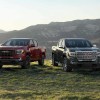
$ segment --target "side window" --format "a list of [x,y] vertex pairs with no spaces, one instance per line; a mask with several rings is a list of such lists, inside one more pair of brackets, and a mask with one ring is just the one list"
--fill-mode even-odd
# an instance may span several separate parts
[[65,47],[64,40],[62,40],[62,47]]
[[33,41],[31,39],[30,41],[30,45],[34,45]]
[[63,48],[64,48],[65,44],[64,40],[60,40],[58,43],[58,47]]
[[58,48],[60,43],[60,42],[60,40],[57,44]]
[[58,44],[59,47],[62,47],[62,40],[60,40]]
[[11,40],[6,41],[3,45],[6,46],[10,46],[11,44]]
[[36,48],[38,45],[37,41],[34,40],[34,44]]

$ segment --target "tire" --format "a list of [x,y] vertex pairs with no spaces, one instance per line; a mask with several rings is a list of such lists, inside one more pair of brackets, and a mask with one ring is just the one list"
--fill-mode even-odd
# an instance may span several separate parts
[[41,66],[45,65],[44,64],[44,55],[42,55],[42,57],[39,61],[38,59],[38,64]]
[[24,63],[21,65],[22,70],[23,69],[26,69],[30,67],[30,56],[26,56],[26,60],[22,62]]
[[0,64],[0,69],[1,69],[3,65]]
[[55,60],[55,57],[53,53],[52,55],[52,65],[54,66],[58,66],[58,64]]
[[92,71],[98,71],[98,68],[92,68]]
[[65,72],[71,72],[72,70],[71,66],[69,66],[67,62],[67,58],[65,56],[63,59],[63,65],[62,63],[63,69]]

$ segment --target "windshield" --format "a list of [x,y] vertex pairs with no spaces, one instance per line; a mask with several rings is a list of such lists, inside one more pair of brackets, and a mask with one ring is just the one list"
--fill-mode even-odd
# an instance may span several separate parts
[[81,39],[83,40],[79,39],[66,39],[65,42],[66,47],[72,48],[75,47],[92,47],[92,44],[87,40],[85,40]]
[[29,40],[27,39],[12,39],[7,41],[2,45],[5,46],[27,46],[29,44]]

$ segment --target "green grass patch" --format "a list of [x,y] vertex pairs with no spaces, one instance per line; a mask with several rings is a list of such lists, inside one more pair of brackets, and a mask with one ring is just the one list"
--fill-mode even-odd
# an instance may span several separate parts
[[0,100],[40,100],[100,100],[100,71],[80,71],[68,72],[64,72],[60,66],[56,67],[51,65],[51,61],[46,59],[45,66],[38,66],[38,64],[36,63],[31,63],[31,68],[27,69],[22,69],[18,66],[19,67],[10,66],[6,66],[2,69],[0,69]]

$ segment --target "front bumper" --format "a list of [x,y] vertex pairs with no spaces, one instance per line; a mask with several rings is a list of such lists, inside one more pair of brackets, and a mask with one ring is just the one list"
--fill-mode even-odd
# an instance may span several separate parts
[[74,68],[78,67],[79,68],[100,68],[100,57],[99,57],[94,61],[78,61],[75,57],[74,59],[72,58],[68,59],[68,61],[69,65],[73,67]]
[[15,58],[11,59],[13,58],[5,58],[1,59],[0,57],[0,64],[5,65],[22,65],[23,61],[21,58],[19,58],[13,59]]

